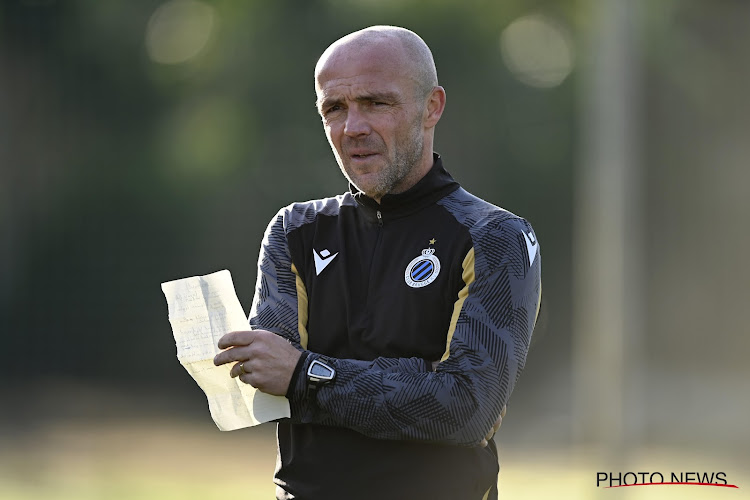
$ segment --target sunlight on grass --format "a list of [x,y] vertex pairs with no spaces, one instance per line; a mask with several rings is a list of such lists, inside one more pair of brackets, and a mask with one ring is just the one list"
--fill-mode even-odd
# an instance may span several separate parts
[[[501,470],[499,484],[499,499],[609,500],[744,500],[749,499],[750,477],[743,466],[726,457],[707,456],[703,454],[651,448],[633,452],[627,461],[628,465],[606,466],[607,460],[598,459],[591,453],[581,450],[554,450],[530,452],[519,450],[504,451],[501,447]],[[664,481],[669,481],[668,472],[690,471],[697,472],[725,471],[728,483],[738,485],[739,489],[719,487],[688,485],[671,485],[637,486],[622,488],[597,488],[597,471],[614,473],[632,471],[661,472],[668,476]]]
[[55,500],[194,499],[236,497],[239,491],[246,500],[274,498],[272,478],[275,461],[275,438],[272,426],[222,433],[211,424],[201,425],[160,421],[58,424],[39,429],[31,436],[19,439],[0,451],[0,499],[36,499]]
[[[15,436],[0,448],[0,498],[16,500],[123,500],[235,498],[268,500],[275,497],[271,478],[275,463],[275,433],[272,425],[226,433],[219,432],[211,423],[170,422],[165,420],[76,422],[41,425],[33,433]],[[737,484],[741,489],[689,486],[660,486],[605,489],[596,487],[596,471],[609,469],[589,454],[571,450],[521,450],[501,446],[500,499],[574,499],[578,500],[747,499],[750,479],[744,470],[727,460],[662,450],[650,450],[631,456],[632,467],[618,470],[683,471],[724,470],[730,483]]]

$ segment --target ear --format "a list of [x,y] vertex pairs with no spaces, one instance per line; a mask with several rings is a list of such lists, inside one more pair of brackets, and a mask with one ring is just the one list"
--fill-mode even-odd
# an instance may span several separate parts
[[440,86],[433,87],[433,89],[427,100],[427,104],[425,108],[423,120],[425,128],[432,128],[437,124],[444,110],[446,101],[446,94],[444,88]]

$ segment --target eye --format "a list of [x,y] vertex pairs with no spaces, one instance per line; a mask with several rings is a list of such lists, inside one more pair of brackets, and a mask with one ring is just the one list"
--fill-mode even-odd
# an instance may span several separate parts
[[341,110],[342,108],[339,104],[335,104],[324,109],[322,113],[323,116],[327,116],[331,114]]

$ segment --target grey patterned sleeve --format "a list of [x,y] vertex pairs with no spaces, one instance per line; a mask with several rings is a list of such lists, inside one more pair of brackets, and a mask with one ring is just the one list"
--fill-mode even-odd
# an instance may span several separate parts
[[296,284],[296,276],[292,270],[292,264],[284,229],[284,208],[270,221],[261,244],[258,265],[258,273],[254,298],[249,316],[249,321],[251,328],[271,331],[287,339],[300,350],[302,349],[301,339],[298,327],[298,302]]
[[[297,378],[290,399],[294,415],[303,416],[299,421],[346,427],[378,439],[411,440],[476,447],[490,429],[506,403],[524,366],[541,296],[541,267],[538,243],[529,224],[523,219],[493,213],[474,224],[471,231],[473,247],[467,260],[472,268],[464,268],[465,294],[457,303],[457,320],[449,335],[445,356],[434,372],[420,359],[361,361],[325,358],[338,370],[335,383],[322,387],[314,400],[306,396],[303,376]],[[303,373],[318,354],[312,353],[306,359]]]

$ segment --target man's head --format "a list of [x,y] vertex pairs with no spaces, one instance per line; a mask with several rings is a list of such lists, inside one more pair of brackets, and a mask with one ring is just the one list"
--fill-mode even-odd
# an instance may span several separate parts
[[349,181],[366,194],[378,201],[386,194],[403,192],[418,182],[429,170],[433,163],[432,156],[434,129],[444,109],[446,92],[437,85],[437,76],[431,52],[422,39],[414,33],[403,28],[387,26],[374,26],[347,35],[330,45],[320,58],[315,69],[315,83],[318,110],[322,117],[327,137],[342,171]]

